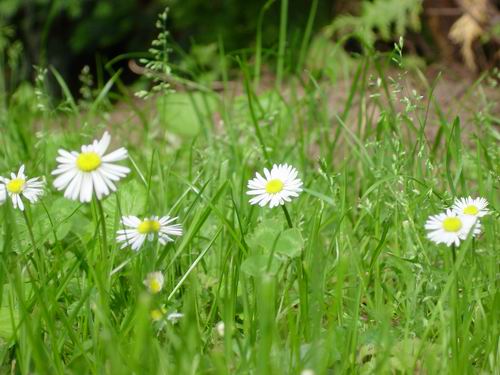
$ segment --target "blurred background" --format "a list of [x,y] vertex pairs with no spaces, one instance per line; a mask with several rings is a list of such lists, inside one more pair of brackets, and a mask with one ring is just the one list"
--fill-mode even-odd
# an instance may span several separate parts
[[[122,68],[121,79],[127,84],[133,84],[141,74],[140,67],[135,65],[140,57],[145,57],[152,41],[159,33],[155,25],[158,16],[168,5],[169,11],[166,26],[171,50],[169,57],[178,74],[204,81],[220,80],[220,53],[245,56],[252,60],[252,50],[261,42],[265,64],[271,65],[275,63],[282,7],[282,1],[247,0],[86,0],[0,0],[0,61],[3,91],[10,94],[25,80],[33,81],[37,75],[34,66],[51,67],[58,72],[73,93],[79,95],[78,91],[85,68],[99,81],[104,81],[113,72]],[[405,54],[413,57],[414,63],[421,67],[442,64],[456,69],[463,75],[474,75],[498,65],[500,58],[499,49],[500,31],[499,0],[289,0],[286,13],[288,43],[287,48],[286,71],[291,72],[298,65],[312,72],[328,72],[328,67],[343,59],[376,50],[390,51],[401,35],[405,37]],[[300,56],[304,43],[308,44],[307,55]],[[226,64],[236,64],[231,58]],[[54,84],[54,96],[58,94]]]

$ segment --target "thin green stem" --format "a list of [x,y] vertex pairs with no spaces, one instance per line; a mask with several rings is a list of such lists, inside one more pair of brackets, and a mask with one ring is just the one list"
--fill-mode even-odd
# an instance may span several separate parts
[[33,251],[35,255],[37,271],[38,271],[40,277],[45,274],[42,260],[37,248],[35,239],[31,223],[26,212],[26,210],[23,210],[22,212],[28,231],[31,243],[32,243]]
[[258,89],[260,81],[261,70],[262,52],[262,28],[264,16],[267,11],[276,0],[268,0],[261,9],[257,20],[256,37],[255,55],[254,70],[254,76],[253,83],[254,91]]
[[459,333],[460,335],[459,326],[459,319],[460,315],[459,310],[459,286],[458,275],[456,267],[457,265],[456,258],[456,246],[452,244],[452,264],[453,290],[452,304],[453,306],[453,340],[452,344],[453,352],[453,363],[457,370],[459,369]]
[[259,122],[255,110],[253,100],[253,92],[250,85],[250,78],[247,70],[245,66],[240,62],[242,68],[244,73],[244,84],[247,96],[250,114],[257,138],[258,138],[262,151],[263,155],[267,162],[270,162],[270,157],[267,151],[263,136],[261,133]]
[[104,212],[102,205],[102,202],[98,199],[96,199],[97,203],[97,205],[100,217],[101,217],[100,221],[101,221],[102,241],[102,251],[106,251],[108,247],[107,239],[106,226],[106,222]]
[[288,0],[281,0],[280,17],[279,38],[278,51],[278,55],[276,79],[276,89],[280,90],[283,76],[285,56],[286,44],[287,23],[288,9]]
[[293,224],[289,213],[285,205],[281,205],[282,208],[287,221],[289,228],[293,228]]
[[25,210],[23,210],[22,213],[23,213],[23,217],[25,221],[32,244],[34,251],[36,250],[36,244],[30,221]]
[[318,0],[312,0],[310,11],[307,22],[306,27],[300,48],[299,61],[297,65],[297,73],[300,74],[303,67],[306,56],[314,22],[318,6]]

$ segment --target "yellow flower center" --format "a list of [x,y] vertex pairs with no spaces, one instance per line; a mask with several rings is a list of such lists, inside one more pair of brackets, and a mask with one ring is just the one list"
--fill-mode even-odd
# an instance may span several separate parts
[[151,292],[151,293],[155,294],[160,292],[162,288],[162,286],[160,282],[155,278],[154,278],[149,281],[149,288]]
[[150,312],[150,316],[153,321],[158,321],[163,318],[164,313],[159,309],[155,309]]
[[86,172],[90,172],[97,169],[101,164],[101,159],[99,155],[97,153],[93,152],[84,152],[79,154],[76,161],[77,166],[81,171]]
[[477,215],[479,211],[477,207],[473,205],[468,205],[470,206],[465,207],[463,211],[463,213],[469,215],[473,215],[473,216]]
[[278,179],[273,179],[268,182],[265,189],[267,193],[271,193],[272,194],[277,193],[283,190],[284,185],[282,181]]
[[154,220],[145,220],[141,222],[137,228],[138,232],[142,234],[157,232],[160,230],[160,224],[158,221]]
[[6,187],[9,192],[14,194],[18,194],[22,192],[24,188],[25,182],[25,180],[20,178],[15,178],[17,179],[13,179],[6,184]]
[[462,227],[462,223],[460,219],[455,217],[448,217],[443,220],[443,229],[447,232],[458,232]]

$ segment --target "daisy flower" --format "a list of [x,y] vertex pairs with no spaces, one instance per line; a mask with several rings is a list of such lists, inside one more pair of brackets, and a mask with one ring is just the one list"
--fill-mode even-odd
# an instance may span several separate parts
[[114,163],[118,161],[126,159],[128,155],[126,149],[122,147],[108,154],[105,154],[109,146],[111,138],[108,132],[105,132],[100,141],[96,140],[91,144],[82,146],[80,152],[73,151],[69,152],[62,149],[57,150],[59,155],[56,159],[59,165],[51,174],[59,176],[54,181],[54,187],[58,190],[65,190],[64,195],[67,199],[76,200],[83,202],[90,202],[94,192],[98,200],[108,195],[116,189],[115,183],[126,176],[130,172],[129,168]]
[[274,164],[270,172],[266,167],[264,170],[264,177],[257,173],[255,178],[248,181],[248,189],[247,194],[253,196],[249,202],[251,205],[258,204],[262,207],[268,204],[270,208],[282,205],[286,202],[290,202],[293,197],[297,197],[302,190],[302,181],[297,177],[298,173],[295,168],[286,164],[282,164],[278,165]]
[[225,333],[225,323],[223,321],[219,321],[216,325],[215,327],[216,331],[220,337],[223,337]]
[[458,246],[460,242],[466,239],[470,232],[474,237],[480,233],[480,222],[473,217],[458,214],[449,208],[445,212],[434,216],[430,216],[425,225],[425,227],[428,231],[427,238],[436,243],[436,244],[443,243],[449,246],[453,245]]
[[150,316],[152,320],[156,322],[162,320],[165,315],[167,311],[164,306],[161,307],[156,309],[151,310],[150,312]]
[[44,182],[39,177],[28,179],[24,173],[25,167],[23,164],[17,174],[11,172],[11,178],[0,177],[0,203],[6,200],[7,196],[11,198],[14,208],[19,208],[22,212],[24,209],[24,204],[22,198],[23,197],[32,203],[37,202],[39,198],[43,193]]
[[172,312],[174,313],[170,313],[167,317],[167,320],[174,324],[178,322],[177,321],[183,318],[185,314],[177,312]]
[[467,215],[478,218],[482,217],[488,214],[489,212],[487,208],[488,202],[483,198],[478,198],[472,199],[474,198],[470,197],[464,198],[456,199],[454,204],[452,208],[454,212],[460,215]]
[[164,282],[164,278],[162,273],[160,272],[153,272],[149,273],[144,281],[144,285],[147,287],[148,291],[152,294],[156,294],[158,293],[162,290]]
[[163,245],[174,240],[171,236],[179,236],[183,233],[181,224],[170,224],[177,219],[177,217],[163,216],[164,217],[153,216],[142,220],[135,216],[123,216],[121,222],[126,229],[118,230],[117,233],[117,241],[122,243],[121,249],[131,245],[132,250],[137,251],[141,248],[145,240],[153,241],[156,236],[159,242]]

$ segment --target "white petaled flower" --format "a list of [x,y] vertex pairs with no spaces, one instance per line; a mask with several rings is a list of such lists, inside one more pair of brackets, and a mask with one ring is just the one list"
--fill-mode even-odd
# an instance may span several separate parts
[[172,312],[174,313],[170,313],[167,317],[168,322],[169,321],[173,324],[177,323],[178,321],[179,320],[184,317],[184,314],[182,313],[176,312]]
[[219,321],[216,325],[215,327],[217,332],[220,337],[223,337],[225,333],[225,323],[223,321]]
[[297,177],[298,173],[295,168],[286,164],[282,164],[278,165],[274,164],[270,172],[266,167],[264,170],[264,177],[260,174],[256,172],[256,177],[248,181],[248,189],[247,194],[253,196],[248,203],[253,204],[257,204],[262,207],[268,204],[270,208],[282,205],[286,202],[290,202],[293,198],[298,196],[302,190],[302,181]]
[[144,281],[144,285],[147,287],[148,291],[152,294],[156,294],[160,292],[162,290],[164,282],[164,277],[162,273],[160,272],[152,272],[147,275],[145,280]]
[[460,242],[466,239],[469,233],[473,236],[480,234],[480,222],[475,217],[458,214],[451,209],[447,209],[447,211],[443,213],[434,216],[430,216],[425,225],[425,229],[428,231],[427,238],[436,243],[436,244],[443,243],[449,246],[453,245],[458,246]]
[[3,203],[7,198],[7,196],[11,198],[14,208],[19,208],[22,212],[24,209],[24,204],[22,199],[23,197],[32,203],[36,203],[41,195],[42,195],[45,182],[39,177],[28,179],[24,172],[26,166],[22,165],[17,174],[11,172],[11,178],[0,177],[0,203]]
[[150,311],[150,315],[151,319],[155,322],[157,322],[163,319],[167,311],[164,306],[159,307],[161,308],[154,309]]
[[183,232],[181,224],[172,224],[178,217],[162,216],[164,217],[153,216],[142,220],[135,216],[123,216],[121,222],[125,229],[117,230],[117,241],[122,243],[121,249],[130,246],[134,251],[138,251],[146,240],[152,241],[157,237],[160,244],[164,245],[168,242],[174,241],[173,236],[180,236]]
[[487,200],[483,198],[478,198],[472,199],[474,198],[470,197],[464,198],[456,199],[454,204],[452,208],[455,213],[462,215],[467,215],[472,216],[478,218],[482,217],[488,214],[489,212],[487,208],[488,204]]
[[64,195],[67,199],[76,200],[83,202],[90,202],[94,192],[98,200],[117,190],[115,183],[126,176],[131,170],[126,167],[114,163],[128,158],[128,154],[126,149],[122,147],[108,154],[105,154],[110,144],[111,138],[108,132],[105,132],[100,141],[94,140],[92,144],[82,146],[80,152],[73,151],[69,152],[62,149],[57,150],[59,155],[56,159],[59,164],[52,174],[58,176],[54,181],[54,187],[58,190],[65,190]]

